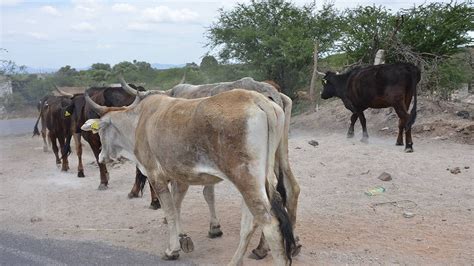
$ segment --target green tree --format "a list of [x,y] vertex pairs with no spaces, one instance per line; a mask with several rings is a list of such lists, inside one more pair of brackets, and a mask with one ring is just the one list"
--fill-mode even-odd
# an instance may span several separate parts
[[375,55],[378,49],[385,49],[386,43],[389,39],[390,34],[392,33],[396,17],[389,12],[391,11],[381,6],[360,6],[354,9],[348,9],[345,11],[343,32],[341,42],[341,48],[346,54],[350,62],[362,61],[364,63],[372,63]]
[[207,55],[203,57],[200,64],[200,68],[205,71],[212,71],[217,69],[218,65],[219,65],[217,60],[214,56],[208,55]]
[[473,39],[469,36],[469,32],[474,30],[474,8],[471,1],[467,1],[460,3],[455,2],[447,3],[433,3],[426,5],[422,5],[405,10],[402,13],[405,18],[401,28],[400,37],[401,42],[410,46],[415,52],[422,53],[427,53],[439,56],[452,55],[460,51],[462,46],[472,43]]
[[225,62],[233,60],[248,64],[263,73],[266,79],[272,79],[281,85],[287,94],[291,94],[294,89],[301,84],[302,71],[306,79],[309,65],[312,61],[313,44],[315,39],[320,40],[323,53],[328,51],[333,45],[338,36],[338,13],[331,5],[326,5],[321,12],[316,12],[314,4],[302,7],[298,7],[290,2],[282,0],[273,0],[259,1],[253,0],[248,4],[239,4],[229,12],[220,8],[218,21],[210,26],[207,36],[210,48],[218,48],[218,57]]

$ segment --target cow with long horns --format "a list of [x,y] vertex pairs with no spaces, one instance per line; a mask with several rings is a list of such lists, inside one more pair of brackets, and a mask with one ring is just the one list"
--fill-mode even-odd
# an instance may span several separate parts
[[[285,95],[277,91],[275,87],[267,82],[259,82],[248,77],[232,82],[223,82],[211,84],[195,85],[187,84],[183,84],[184,78],[181,83],[166,91],[161,91],[155,90],[143,92],[138,92],[129,86],[121,76],[119,78],[123,88],[132,95],[137,95],[142,99],[154,94],[161,94],[179,98],[194,99],[216,95],[220,93],[238,88],[258,92],[279,105],[284,110],[285,116],[283,135],[278,150],[277,159],[277,169],[275,173],[281,182],[279,183],[285,186],[283,195],[285,204],[290,216],[293,226],[296,224],[296,220],[297,206],[300,189],[298,182],[292,172],[289,164],[288,147],[288,141],[289,127],[291,115],[292,103],[291,99]],[[258,247],[252,251],[256,259],[262,259],[268,254],[269,248],[265,241],[263,234]],[[301,245],[297,244],[292,254],[295,256],[300,252]],[[138,184],[143,184],[145,180],[136,179],[135,187]]]
[[180,207],[185,191],[175,191],[172,197],[167,185],[170,180],[185,185],[205,185],[214,184],[224,180],[230,181],[242,195],[242,219],[239,246],[231,261],[231,265],[241,265],[243,257],[251,236],[257,226],[261,226],[270,247],[276,264],[287,265],[291,260],[291,253],[295,245],[291,220],[283,205],[283,201],[277,189],[279,182],[275,175],[275,159],[280,145],[285,121],[284,112],[279,106],[259,93],[236,89],[210,97],[191,100],[174,98],[163,95],[154,95],[140,101],[138,96],[130,107],[105,107],[95,104],[86,94],[86,99],[97,112],[102,114],[102,118],[89,120],[83,125],[82,129],[98,132],[103,143],[99,159],[102,163],[121,154],[125,155],[136,161],[139,167],[148,177],[159,196],[168,221],[169,237],[169,245],[164,254],[164,259],[177,259],[181,248],[187,251],[185,242],[190,240],[183,232],[180,219]]

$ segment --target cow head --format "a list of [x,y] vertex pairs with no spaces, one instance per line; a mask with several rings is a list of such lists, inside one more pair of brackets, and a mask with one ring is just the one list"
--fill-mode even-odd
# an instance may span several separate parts
[[322,79],[323,89],[321,94],[321,98],[324,99],[328,99],[332,97],[337,96],[337,89],[335,79],[337,75],[336,73],[332,72],[328,71],[330,72],[326,72],[326,73]]
[[[109,107],[101,106],[96,103],[85,93],[85,98],[86,102],[95,112],[102,117],[99,119],[89,119],[80,127],[84,131],[92,131],[92,133],[98,133],[101,140],[101,151],[99,155],[99,163],[105,163],[118,158],[118,155],[124,155],[130,159],[130,155],[121,153],[129,150],[133,150],[133,143],[130,143],[130,132],[133,131],[133,119],[126,115],[124,113],[135,107],[140,101],[138,95],[135,100],[130,106],[118,107]],[[118,122],[123,127],[119,128],[114,125]],[[129,126],[123,120],[131,122]]]

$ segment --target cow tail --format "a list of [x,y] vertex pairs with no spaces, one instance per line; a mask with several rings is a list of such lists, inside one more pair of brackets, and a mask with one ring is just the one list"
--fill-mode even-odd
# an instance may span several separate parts
[[291,266],[292,259],[291,255],[292,251],[296,245],[295,237],[294,236],[292,223],[288,213],[284,205],[284,198],[286,195],[284,184],[278,184],[284,180],[279,181],[274,174],[276,151],[280,141],[281,135],[283,131],[284,115],[282,110],[275,110],[275,108],[281,108],[267,100],[266,99],[264,103],[259,103],[258,106],[266,113],[268,126],[267,162],[266,177],[266,191],[271,205],[271,209],[275,217],[279,223],[279,229],[282,235],[286,255]]
[[136,179],[138,183],[139,188],[141,195],[143,195],[143,191],[146,184],[147,178],[147,176],[143,175],[137,166],[136,171]]
[[38,129],[38,124],[43,112],[43,108],[42,103],[40,100],[39,107],[39,115],[35,124],[33,134],[32,138],[33,137],[37,135],[38,135],[39,137],[40,133]]
[[409,120],[406,126],[406,129],[411,129],[412,126],[415,122],[417,114],[417,85],[419,82],[421,78],[421,74],[419,69],[420,68],[416,67],[416,79],[412,81],[412,87],[414,92],[413,97],[413,105],[412,109],[410,113]]
[[64,159],[64,157],[68,156],[72,153],[70,144],[71,142],[72,134],[68,134],[68,136],[67,136],[65,144],[62,151],[63,157],[62,159]]

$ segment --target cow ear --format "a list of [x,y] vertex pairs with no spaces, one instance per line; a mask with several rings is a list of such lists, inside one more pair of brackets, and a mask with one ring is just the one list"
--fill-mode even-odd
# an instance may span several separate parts
[[98,133],[99,129],[100,129],[102,124],[100,119],[88,119],[81,127],[81,129],[84,131],[91,131],[95,134],[96,133]]

